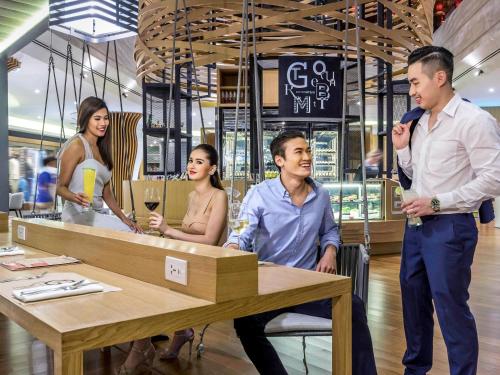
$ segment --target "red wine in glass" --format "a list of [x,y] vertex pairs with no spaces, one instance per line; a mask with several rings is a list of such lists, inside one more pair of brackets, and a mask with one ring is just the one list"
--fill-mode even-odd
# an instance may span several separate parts
[[147,209],[151,211],[153,211],[158,207],[159,203],[158,201],[153,202],[147,201],[148,202],[144,202]]

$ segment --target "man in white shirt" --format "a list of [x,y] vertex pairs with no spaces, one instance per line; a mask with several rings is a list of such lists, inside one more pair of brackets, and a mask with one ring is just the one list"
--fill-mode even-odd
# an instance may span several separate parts
[[500,128],[493,117],[475,105],[462,100],[452,89],[453,55],[443,47],[427,46],[413,51],[408,60],[408,79],[410,83],[410,95],[415,97],[417,104],[426,111],[416,126],[409,147],[410,133],[410,124],[398,124],[393,128],[392,137],[402,171],[412,180],[412,187],[418,194],[419,198],[403,204],[403,211],[410,216],[421,217],[423,224],[418,227],[406,227],[403,244],[400,277],[407,348],[403,360],[406,375],[424,375],[432,368],[433,318],[433,301],[447,348],[451,375],[474,375],[477,369],[478,343],[475,321],[467,302],[469,298],[468,289],[471,278],[471,269],[478,233],[472,212],[477,210],[482,202],[500,195]]

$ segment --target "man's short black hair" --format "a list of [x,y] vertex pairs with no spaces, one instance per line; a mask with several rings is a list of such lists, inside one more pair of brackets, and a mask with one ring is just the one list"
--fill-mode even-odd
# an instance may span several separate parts
[[275,156],[280,156],[285,158],[285,146],[284,148],[285,143],[292,139],[301,138],[305,140],[305,136],[301,131],[293,130],[288,130],[282,132],[275,137],[272,141],[270,145],[270,149],[273,161],[279,170],[281,170],[279,166],[276,165],[275,160]]
[[431,79],[436,71],[443,70],[447,76],[447,81],[452,84],[454,66],[453,55],[450,51],[445,48],[436,46],[425,46],[414,50],[408,58],[408,66],[420,62],[422,62],[423,70]]
[[53,156],[50,156],[43,159],[43,165],[46,166],[50,163],[58,160],[57,159],[57,158]]

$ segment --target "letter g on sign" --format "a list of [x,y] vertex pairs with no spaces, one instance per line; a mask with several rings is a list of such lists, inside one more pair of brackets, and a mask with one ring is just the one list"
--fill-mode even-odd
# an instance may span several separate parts
[[287,73],[287,80],[290,85],[294,88],[303,88],[307,87],[307,75],[301,75],[297,73],[302,70],[306,71],[307,67],[307,62],[293,62],[289,67]]

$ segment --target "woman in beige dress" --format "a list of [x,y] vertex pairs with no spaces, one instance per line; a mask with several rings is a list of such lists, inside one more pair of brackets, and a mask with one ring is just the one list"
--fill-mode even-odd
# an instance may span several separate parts
[[[164,234],[168,238],[211,245],[220,245],[224,243],[228,203],[226,194],[222,186],[217,169],[218,158],[217,151],[209,144],[200,144],[193,149],[190,155],[187,167],[188,176],[195,184],[195,188],[189,195],[188,207],[180,230],[170,227],[162,216],[156,213],[151,213],[149,224],[151,228],[155,229]],[[119,369],[117,374],[122,375],[136,374],[140,372],[140,365],[145,364],[151,366],[155,355],[155,349],[149,338],[135,341],[125,362]],[[183,345],[189,341],[189,352],[191,353],[194,336],[194,330],[190,328],[182,331],[177,331],[168,349],[160,354],[160,359],[175,359]]]

